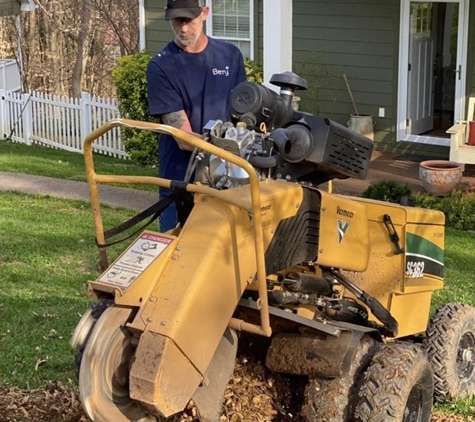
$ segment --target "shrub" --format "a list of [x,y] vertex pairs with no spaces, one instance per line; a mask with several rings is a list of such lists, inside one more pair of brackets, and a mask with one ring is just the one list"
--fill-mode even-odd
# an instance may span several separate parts
[[395,181],[391,180],[383,180],[385,181],[378,182],[371,185],[365,190],[362,193],[362,197],[372,199],[395,203],[400,203],[402,198],[411,196],[412,190],[410,186],[406,184],[404,186]]
[[454,190],[450,195],[443,197],[434,196],[427,193],[419,193],[415,196],[416,206],[424,208],[434,209],[444,212],[446,219],[446,226],[460,230],[475,230],[475,193],[468,193],[458,190]]
[[[112,73],[112,78],[117,88],[118,106],[120,114],[124,118],[141,121],[150,122],[158,122],[157,120],[149,116],[149,112],[147,96],[146,69],[151,57],[147,52],[143,51],[133,55],[125,56],[119,59],[118,66]],[[121,133],[125,149],[133,161],[142,165],[156,165],[158,160],[157,149],[158,143],[156,134],[151,132],[127,129],[123,129]]]
[[262,66],[258,63],[248,58],[245,58],[244,60],[247,79],[249,82],[258,83],[262,83],[263,81],[263,70]]

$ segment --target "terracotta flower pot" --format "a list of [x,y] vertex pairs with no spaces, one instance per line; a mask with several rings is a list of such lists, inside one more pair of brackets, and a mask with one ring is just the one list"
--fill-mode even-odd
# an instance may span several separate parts
[[461,180],[463,173],[461,164],[455,162],[444,160],[428,160],[420,163],[419,172],[419,176],[426,190],[433,195],[442,196],[450,194],[452,191]]

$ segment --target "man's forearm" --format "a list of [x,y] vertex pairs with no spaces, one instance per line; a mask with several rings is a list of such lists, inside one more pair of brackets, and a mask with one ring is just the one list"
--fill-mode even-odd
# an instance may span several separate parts
[[[201,136],[193,132],[190,123],[185,113],[182,109],[181,111],[174,112],[162,115],[161,117],[164,124],[180,129],[196,136]],[[193,146],[185,142],[179,140],[175,138],[176,141],[180,149],[185,150],[191,151],[193,148]]]

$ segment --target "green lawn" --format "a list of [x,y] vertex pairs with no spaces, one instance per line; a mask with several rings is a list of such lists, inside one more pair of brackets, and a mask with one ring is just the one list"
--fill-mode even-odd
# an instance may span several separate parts
[[[0,193],[0,286],[0,385],[10,385],[32,388],[43,386],[51,379],[67,383],[75,379],[73,352],[69,345],[72,332],[81,315],[87,307],[86,282],[97,277],[97,252],[94,241],[94,228],[90,205],[80,201],[69,201],[45,197],[38,197],[12,193]],[[109,228],[133,215],[133,211],[104,208],[104,220]],[[122,247],[116,247],[116,252]]]
[[[70,152],[62,150],[34,145],[28,146],[28,145],[0,140],[0,171],[36,175],[81,181],[86,181],[84,158],[83,154]],[[157,176],[158,172],[156,168],[145,167],[133,164],[130,160],[120,159],[99,154],[94,154],[94,161],[96,172],[106,174],[149,176]],[[157,191],[157,188],[153,186],[141,185],[140,189]]]

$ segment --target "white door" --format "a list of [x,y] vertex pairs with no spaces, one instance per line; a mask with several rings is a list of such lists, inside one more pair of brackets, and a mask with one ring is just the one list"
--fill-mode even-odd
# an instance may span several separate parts
[[[411,0],[401,0],[401,23],[399,69],[398,100],[397,140],[447,146],[451,143],[440,125],[441,118],[447,121],[447,102],[451,101],[450,121],[463,119],[465,103],[465,81],[467,58],[469,0],[435,0],[431,1]],[[451,47],[451,62],[452,70],[447,71],[447,57],[441,57]],[[440,78],[442,69],[444,77],[443,84]],[[450,89],[450,96],[446,95],[448,85]],[[450,15],[450,10],[456,10]],[[445,91],[441,92],[441,86]]]
[[434,74],[434,43],[432,3],[419,3],[411,2],[409,52],[408,77],[407,133],[417,135],[427,132],[433,129],[434,124],[434,86],[433,82]]

